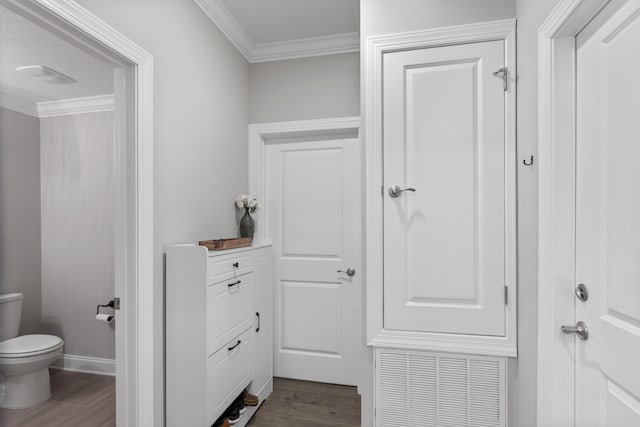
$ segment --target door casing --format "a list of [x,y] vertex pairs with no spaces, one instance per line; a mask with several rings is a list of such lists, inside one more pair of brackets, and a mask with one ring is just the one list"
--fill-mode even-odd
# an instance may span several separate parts
[[114,73],[114,91],[116,96],[114,172],[115,266],[116,296],[121,298],[121,308],[116,315],[121,330],[116,334],[117,426],[151,426],[156,424],[154,402],[155,389],[158,384],[155,366],[153,257],[153,57],[144,50],[73,1],[65,0],[1,0],[1,4],[15,11],[58,35],[74,45],[99,57],[117,69]]
[[575,38],[582,29],[609,1],[605,0],[561,0],[545,21],[538,32],[538,157],[539,161],[538,228],[538,268],[537,397],[537,426],[574,425],[574,369],[573,362],[575,350],[574,340],[568,340],[560,331],[560,325],[573,324],[575,320],[574,302],[575,270],[575,171],[576,141],[575,136],[576,114],[576,61]]

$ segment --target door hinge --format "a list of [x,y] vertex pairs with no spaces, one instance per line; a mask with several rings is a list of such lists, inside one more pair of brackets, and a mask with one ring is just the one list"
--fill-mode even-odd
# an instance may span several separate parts
[[502,78],[503,82],[503,90],[507,92],[508,84],[508,67],[504,67],[492,73],[494,75],[493,76]]
[[120,299],[119,297],[115,297],[113,301],[114,303],[114,309],[116,310],[120,310]]
[[504,286],[504,304],[507,305],[508,305],[508,287],[506,286]]

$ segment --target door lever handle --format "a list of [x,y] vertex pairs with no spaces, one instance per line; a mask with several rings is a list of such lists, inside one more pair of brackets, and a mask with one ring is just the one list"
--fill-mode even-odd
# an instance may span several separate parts
[[403,189],[396,185],[391,185],[388,190],[388,194],[393,198],[396,198],[400,196],[402,192],[408,191],[412,192],[416,192],[416,188],[407,188]]
[[345,271],[343,270],[337,270],[338,273],[344,273],[351,277],[355,276],[356,272],[356,271],[354,268],[350,267]]
[[581,321],[578,321],[575,326],[567,326],[565,325],[561,326],[561,331],[565,334],[570,334],[575,333],[579,339],[583,340],[587,340],[589,335],[588,328],[585,322]]

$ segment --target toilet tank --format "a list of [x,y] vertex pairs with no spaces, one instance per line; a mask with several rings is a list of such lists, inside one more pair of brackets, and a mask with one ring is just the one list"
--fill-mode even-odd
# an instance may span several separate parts
[[24,296],[20,293],[0,294],[0,342],[18,336],[21,318],[22,307]]

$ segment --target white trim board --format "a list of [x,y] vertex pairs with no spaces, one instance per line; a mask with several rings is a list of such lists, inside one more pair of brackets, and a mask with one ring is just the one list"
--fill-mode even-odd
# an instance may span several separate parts
[[115,359],[108,359],[66,354],[62,354],[50,367],[55,369],[59,369],[67,371],[80,372],[93,374],[115,376],[116,370]]
[[353,52],[359,52],[360,37],[358,32],[321,37],[317,37],[269,43],[254,43],[243,28],[228,10],[221,0],[193,0],[222,32],[248,61],[252,63],[290,59]]
[[161,372],[154,353],[156,330],[163,325],[154,325],[153,228],[153,57],[144,50],[72,0],[2,0],[2,4],[75,45],[90,52],[116,68],[114,74],[116,127],[114,197],[116,255],[116,294],[121,300],[121,308],[116,315],[123,332],[116,331],[117,375],[116,388],[117,426],[151,426],[162,423],[156,417],[156,406],[162,406],[161,396],[156,400],[158,383],[156,371]]
[[0,107],[15,111],[38,118],[42,118],[89,113],[109,111],[113,111],[115,107],[115,98],[113,94],[102,95],[47,101],[34,103],[4,92],[0,92]]
[[78,98],[41,102],[37,103],[38,117],[42,118],[69,115],[100,112],[109,111],[113,111],[115,106],[114,94],[102,95]]
[[574,340],[566,340],[559,330],[560,325],[573,323],[575,319],[574,303],[575,227],[575,111],[576,107],[575,100],[575,37],[608,0],[561,0],[538,30],[538,178],[538,304],[537,355],[537,426],[560,425],[574,426]]
[[[389,35],[375,36],[367,38],[363,61],[364,67],[364,87],[365,189],[366,254],[365,271],[366,276],[367,344],[374,347],[411,348],[497,356],[517,357],[517,331],[516,306],[517,302],[516,245],[516,184],[515,79],[516,74],[515,35],[516,23],[514,19],[505,20]],[[383,323],[383,218],[380,191],[383,185],[382,130],[382,62],[384,53],[400,50],[423,48],[484,41],[504,40],[505,65],[508,69],[509,84],[505,97],[505,117],[506,171],[510,179],[507,183],[505,211],[508,231],[506,241],[507,264],[505,285],[508,289],[508,300],[505,307],[506,333],[504,337],[485,337],[470,335],[446,334],[385,330]]]

